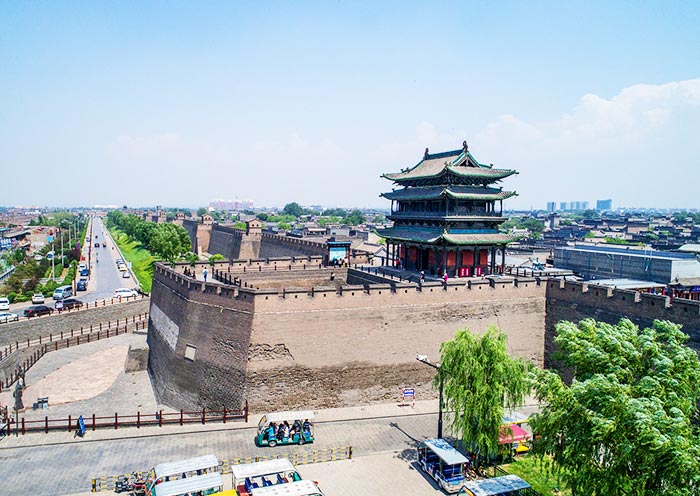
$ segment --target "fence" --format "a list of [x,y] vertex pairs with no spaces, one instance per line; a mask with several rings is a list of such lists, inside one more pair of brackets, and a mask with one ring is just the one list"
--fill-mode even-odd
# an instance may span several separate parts
[[[231,466],[246,463],[258,462],[273,459],[288,458],[292,464],[296,466],[305,464],[352,459],[353,450],[352,446],[344,446],[346,447],[331,448],[318,450],[302,451],[292,453],[269,456],[255,456],[240,458],[233,458],[229,460],[222,460],[220,464],[222,476],[231,473]],[[120,475],[102,476],[91,479],[92,492],[110,491],[114,491],[116,482],[121,476],[129,477],[131,474],[118,474]],[[140,478],[145,478],[148,472],[137,472],[133,473]]]
[[[89,343],[94,341],[117,336],[130,332],[146,329],[148,325],[148,311],[146,313],[120,319],[92,325],[58,333],[51,333],[47,336],[27,340],[21,342],[17,341],[0,351],[0,364],[10,356],[22,349],[39,346],[25,361],[19,364],[25,372],[39,360],[47,352]],[[18,371],[13,371],[4,381],[0,379],[0,392],[11,387],[18,378]]]
[[[161,410],[152,414],[146,414],[139,411],[134,415],[121,415],[117,414],[106,416],[98,416],[94,413],[90,416],[84,417],[85,429],[94,431],[98,428],[112,428],[116,430],[120,427],[134,427],[139,428],[146,426],[181,425],[199,423],[203,425],[214,422],[226,423],[230,420],[248,420],[248,406],[247,402],[242,410],[229,410],[225,409],[218,411],[202,409],[201,411],[189,412],[182,410],[178,412],[165,412]],[[7,431],[8,435],[12,433],[25,435],[29,432],[39,432],[48,433],[52,431],[60,431],[71,432],[77,429],[77,418],[70,415],[66,418],[51,419],[47,416],[39,420],[28,420],[24,417],[8,421]]]
[[109,306],[129,302],[137,301],[137,300],[150,297],[145,293],[141,293],[140,295],[132,297],[113,297],[109,299],[97,300],[93,302],[84,303],[78,307],[66,308],[59,312],[55,309],[52,313],[39,316],[29,317],[22,315],[18,315],[18,321],[27,320],[32,320],[44,318],[49,318],[53,316],[87,310],[91,308],[95,308]]

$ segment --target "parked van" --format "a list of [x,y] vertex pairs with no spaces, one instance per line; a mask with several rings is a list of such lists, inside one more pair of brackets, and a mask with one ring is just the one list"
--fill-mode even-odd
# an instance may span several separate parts
[[53,300],[59,300],[73,296],[72,286],[68,285],[64,285],[66,286],[61,286],[56,289],[53,294]]

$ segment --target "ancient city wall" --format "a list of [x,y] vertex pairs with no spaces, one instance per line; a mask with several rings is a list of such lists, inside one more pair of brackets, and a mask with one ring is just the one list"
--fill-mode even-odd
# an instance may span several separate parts
[[[510,351],[541,366],[543,359],[544,287],[531,280],[494,284],[488,281],[470,282],[466,280],[451,282],[446,288],[440,283],[425,284],[421,289],[415,284],[378,284],[370,286],[339,285],[322,279],[333,269],[307,269],[306,287],[277,287],[276,277],[294,284],[303,282],[294,271],[284,274],[276,273],[260,271],[245,283],[267,285],[267,289],[225,286],[215,282],[203,285],[160,265],[155,270],[149,333],[150,354],[149,367],[159,400],[176,407],[189,405],[218,407],[217,402],[240,401],[244,390],[253,410],[354,404],[393,399],[401,386],[415,386],[423,397],[434,395],[430,385],[434,371],[414,361],[417,352],[438,358],[440,343],[453,337],[457,329],[467,327],[479,333],[493,323],[508,333]],[[184,358],[187,344],[197,347],[193,362]],[[339,279],[344,279],[345,273],[336,270]]]
[[690,336],[688,345],[700,351],[700,302],[676,299],[672,301],[666,296],[642,293],[629,290],[616,289],[577,282],[551,280],[546,283],[546,297],[545,366],[550,367],[556,365],[550,357],[555,348],[553,341],[555,325],[562,320],[577,322],[587,317],[613,324],[625,316],[641,327],[650,327],[655,319],[671,321],[683,325],[683,331]]
[[189,219],[182,219],[182,226],[187,232],[189,236],[193,252],[197,254],[198,248],[197,234],[199,222]]
[[219,409],[223,407],[234,409],[240,408],[245,400],[245,374],[253,308],[253,296],[214,284],[205,284],[182,276],[160,265],[155,266],[148,333],[149,353],[148,368],[158,400],[174,407],[189,409],[200,407]]
[[241,241],[243,234],[240,230],[235,229],[231,227],[217,225],[213,225],[210,236],[209,248],[208,252],[212,254],[220,254],[229,259],[238,259],[241,248]]
[[286,257],[304,255],[319,256],[323,256],[325,252],[325,244],[317,241],[311,241],[301,238],[290,237],[267,233],[261,233],[260,258],[275,257]]

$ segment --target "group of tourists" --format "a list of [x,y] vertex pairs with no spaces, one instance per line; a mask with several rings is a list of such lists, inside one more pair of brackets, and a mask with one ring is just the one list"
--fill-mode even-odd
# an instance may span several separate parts
[[288,421],[280,422],[278,425],[273,422],[270,423],[267,430],[267,440],[274,439],[281,441],[292,438],[297,434],[303,433],[311,436],[311,424],[307,418],[303,423],[299,420],[295,420],[291,426]]

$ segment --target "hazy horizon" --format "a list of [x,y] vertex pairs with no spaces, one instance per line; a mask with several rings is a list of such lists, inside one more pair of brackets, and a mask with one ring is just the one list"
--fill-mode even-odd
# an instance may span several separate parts
[[379,175],[416,165],[427,146],[432,153],[460,148],[465,139],[476,160],[520,172],[499,185],[520,195],[504,203],[508,210],[546,209],[546,202],[613,200],[613,207],[697,209],[700,98],[700,4],[676,2],[614,3],[600,1],[581,3],[437,3],[391,2],[374,5],[320,2],[241,4],[228,2],[4,3],[0,7],[0,84],[3,118],[0,122],[0,166],[4,185],[0,204],[68,206],[78,204],[205,206],[213,199],[252,199],[257,206],[282,206],[290,202],[331,206],[389,208],[390,202],[378,196],[394,186]]

